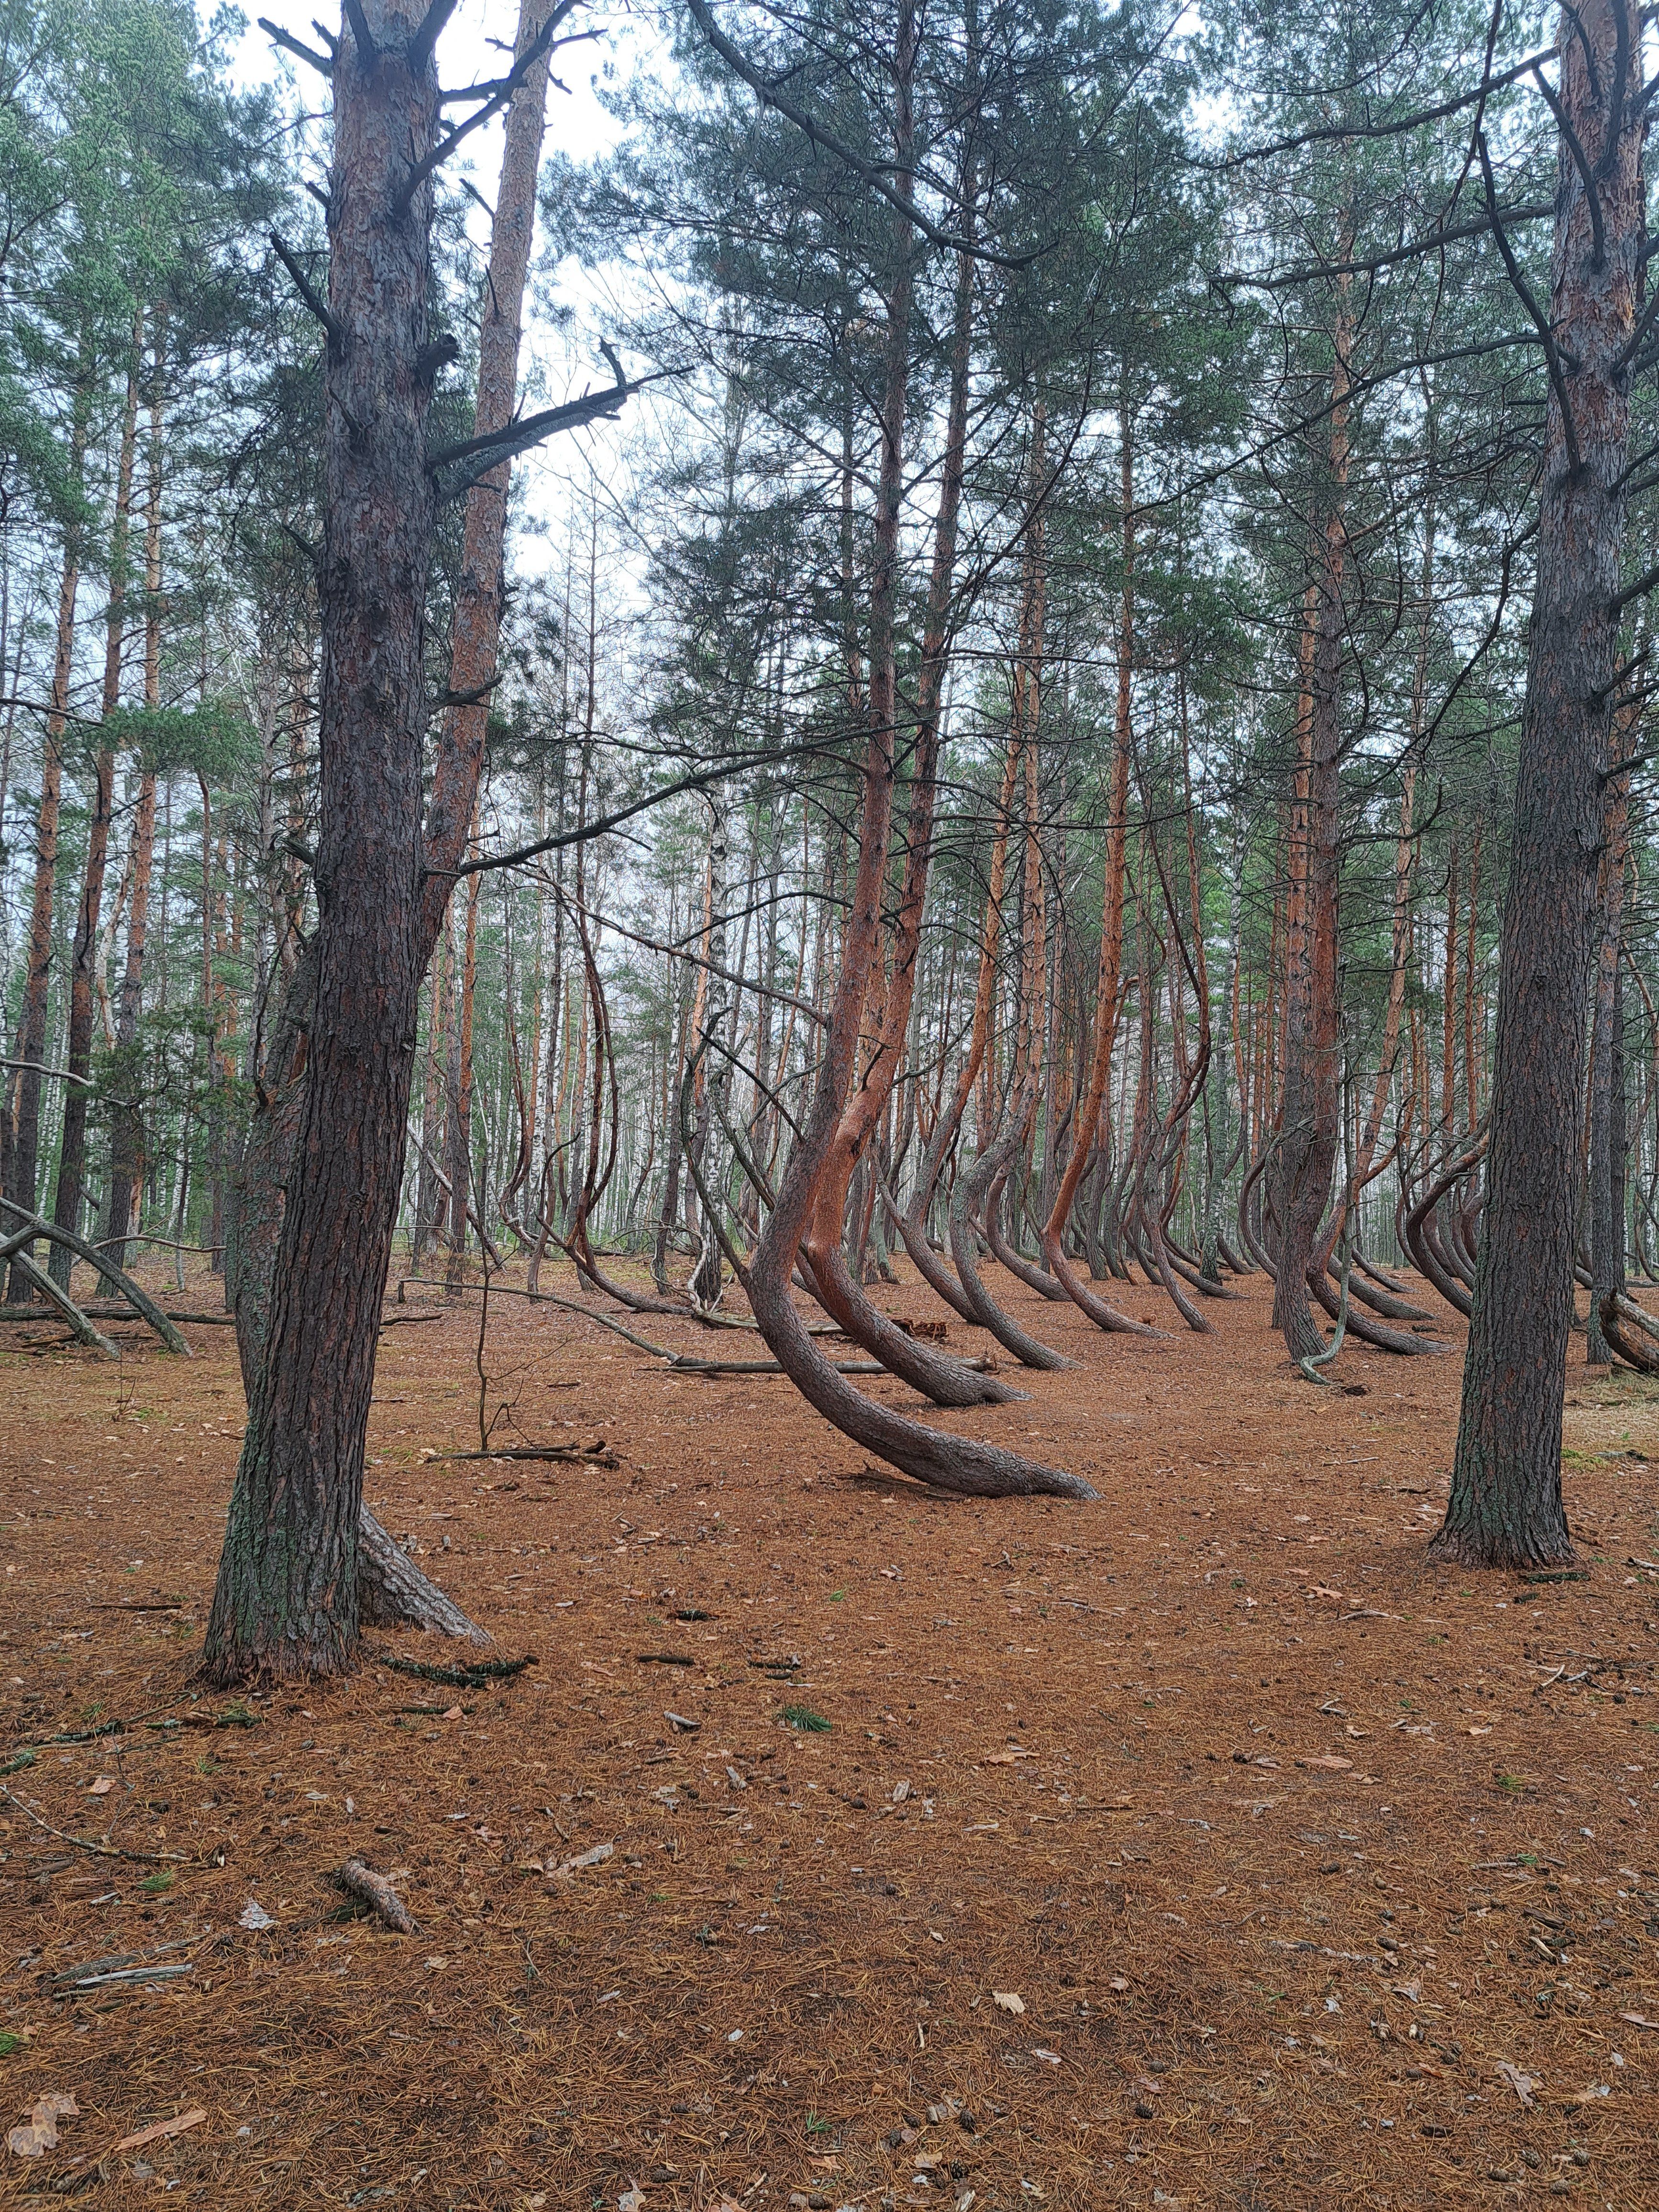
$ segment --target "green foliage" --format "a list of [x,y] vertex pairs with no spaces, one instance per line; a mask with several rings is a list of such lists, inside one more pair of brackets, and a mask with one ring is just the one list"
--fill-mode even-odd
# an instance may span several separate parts
[[227,702],[215,701],[195,706],[164,708],[121,707],[97,726],[97,742],[118,752],[131,752],[146,770],[161,777],[187,772],[213,787],[226,787],[258,763],[258,737],[244,714]]

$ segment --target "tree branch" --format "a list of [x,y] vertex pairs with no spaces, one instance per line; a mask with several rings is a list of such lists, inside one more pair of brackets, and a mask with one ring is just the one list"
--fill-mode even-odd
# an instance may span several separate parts
[[1557,58],[1554,46],[1528,57],[1498,76],[1486,76],[1476,89],[1396,120],[1371,125],[1350,122],[1318,128],[1212,161],[1197,161],[1193,166],[1217,173],[1317,143],[1396,137],[1484,102],[1492,91],[1502,89],[1532,73],[1541,64]]
[[577,0],[559,0],[538,35],[498,83],[491,96],[470,117],[458,125],[411,168],[397,198],[396,209],[399,216],[406,214],[421,184],[447,160],[463,141],[502,108],[551,46],[554,32],[575,6]]
[[455,7],[457,0],[431,0],[427,13],[407,48],[407,58],[411,71],[417,75],[422,72],[432,56],[436,42]]
[[825,750],[825,740],[819,738],[745,755],[690,774],[647,793],[609,814],[572,830],[559,832],[501,854],[484,856],[461,863],[451,870],[426,870],[428,875],[446,874],[457,878],[521,865],[544,854],[591,840],[611,830],[648,808],[687,792],[698,790],[745,769],[817,754]]
[[[1279,276],[1255,277],[1242,271],[1216,271],[1209,281],[1218,285],[1273,291],[1320,279],[1370,274],[1416,257],[1437,252],[1446,246],[1485,235],[1492,228],[1490,216],[1485,216],[1458,225],[1437,228],[1407,245],[1373,256],[1337,262],[1303,264]],[[1539,203],[1504,210],[1504,218],[1508,223],[1543,219],[1553,214],[1552,205]]]
[[264,31],[275,44],[317,70],[326,79],[332,79],[334,64],[331,57],[319,54],[290,34],[268,18],[258,18],[258,27]]
[[865,161],[843,142],[830,134],[804,109],[781,94],[775,80],[769,79],[720,31],[705,0],[686,0],[689,10],[714,51],[756,94],[761,101],[802,131],[811,143],[839,161],[872,191],[907,219],[934,246],[1008,269],[1027,268],[1049,249],[1043,247],[1022,255],[1005,255],[937,227],[916,208],[912,198],[887,181],[885,170],[893,165],[877,166]]
[[1514,253],[1497,209],[1495,184],[1484,131],[1477,138],[1477,149],[1492,230],[1512,286],[1532,319],[1542,342],[1551,380],[1560,410],[1571,469],[1576,476],[1582,464],[1560,354],[1553,330],[1542,313]]
[[275,230],[269,234],[270,244],[289,274],[304,304],[322,325],[327,334],[330,343],[337,351],[343,350],[346,337],[344,328],[311,283],[296,258]]

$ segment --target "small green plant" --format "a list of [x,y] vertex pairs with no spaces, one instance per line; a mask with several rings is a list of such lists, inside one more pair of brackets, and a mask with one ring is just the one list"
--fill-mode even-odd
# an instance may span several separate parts
[[197,1759],[196,1771],[203,1776],[212,1776],[220,1771],[219,1762],[210,1754],[204,1753]]
[[158,1896],[170,1891],[173,1885],[174,1877],[171,1869],[161,1869],[143,1879],[139,1885],[141,1891],[147,1895]]
[[25,2038],[12,2031],[0,2029],[0,2056],[12,2056],[24,2047]]
[[808,1705],[789,1704],[781,1709],[780,1718],[790,1727],[809,1733],[830,1733],[832,1723]]
[[1510,1794],[1520,1794],[1525,1786],[1522,1778],[1506,1772],[1500,1771],[1495,1778],[1500,1789]]
[[805,2121],[805,2132],[811,2136],[830,2134],[832,2130],[832,2123],[820,2117],[813,2111],[809,2110]]

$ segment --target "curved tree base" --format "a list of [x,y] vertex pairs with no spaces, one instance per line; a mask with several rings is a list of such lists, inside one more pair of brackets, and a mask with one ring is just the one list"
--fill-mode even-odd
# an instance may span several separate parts
[[1018,1141],[1018,1127],[990,1149],[955,1183],[949,1208],[949,1231],[951,1256],[974,1320],[988,1330],[1021,1364],[1040,1370],[1060,1371],[1073,1366],[1073,1362],[1030,1334],[992,1299],[979,1273],[974,1252],[970,1212],[983,1200]]
[[360,1621],[365,1626],[386,1628],[409,1627],[486,1645],[494,1640],[424,1576],[364,1505],[358,1522],[358,1589]]
[[[1352,1285],[1350,1280],[1350,1300],[1346,1317],[1347,1334],[1374,1347],[1400,1356],[1438,1355],[1449,1352],[1453,1347],[1447,1342],[1396,1330],[1355,1311],[1352,1301]],[[1323,1268],[1316,1267],[1308,1271],[1309,1287],[1325,1311],[1334,1319],[1338,1316],[1340,1299]]]
[[934,1431],[863,1396],[826,1361],[807,1334],[783,1285],[769,1282],[763,1269],[755,1269],[746,1286],[763,1335],[782,1369],[813,1407],[840,1432],[903,1473],[934,1488],[962,1495],[993,1497],[1055,1496],[1088,1501],[1098,1495],[1085,1479],[1031,1461],[1006,1449]]
[[1000,1182],[991,1193],[986,1209],[983,1234],[993,1255],[1007,1271],[1050,1303],[1065,1304],[1068,1295],[1060,1282],[1046,1268],[1028,1260],[1013,1248],[1001,1227],[1000,1214],[1006,1183]]
[[954,1273],[929,1243],[920,1222],[902,1212],[884,1183],[880,1187],[882,1200],[903,1242],[908,1255],[927,1285],[965,1322],[977,1327],[977,1319]]
[[1602,1334],[1611,1349],[1627,1364],[1640,1372],[1659,1375],[1659,1326],[1629,1297],[1614,1290],[1605,1294],[1600,1302],[1599,1315]]
[[1022,1401],[1027,1395],[991,1376],[971,1370],[961,1361],[932,1352],[872,1305],[852,1279],[838,1243],[820,1248],[802,1247],[802,1257],[809,1266],[817,1302],[842,1330],[892,1373],[940,1407],[959,1408]]
[[[1358,1301],[1385,1319],[1413,1322],[1430,1322],[1433,1317],[1427,1310],[1378,1286],[1355,1279],[1355,1273],[1350,1273],[1350,1297]],[[1331,1273],[1328,1259],[1326,1273]]]
[[1047,1246],[1045,1255],[1049,1259],[1055,1278],[1075,1304],[1096,1326],[1109,1334],[1126,1334],[1165,1341],[1168,1333],[1128,1316],[1095,1293],[1078,1274],[1057,1244]]

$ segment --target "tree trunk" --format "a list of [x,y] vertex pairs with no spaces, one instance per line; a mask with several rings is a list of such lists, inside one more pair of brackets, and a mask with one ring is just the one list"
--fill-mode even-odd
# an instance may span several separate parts
[[[1572,1558],[1561,1491],[1561,1419],[1572,1304],[1587,990],[1598,859],[1603,839],[1603,776],[1612,757],[1630,399],[1622,356],[1633,328],[1644,234],[1640,16],[1633,0],[1590,0],[1561,27],[1559,73],[1564,127],[1559,160],[1549,325],[1571,370],[1553,356],[1533,608],[1509,884],[1504,904],[1491,1103],[1486,1216],[1478,1258],[1450,1501],[1431,1556],[1468,1567],[1552,1564]],[[1595,176],[1602,238],[1572,148],[1575,138]]]
[[[73,945],[65,1063],[69,1074],[84,1079],[66,1083],[53,1218],[57,1225],[77,1236],[81,1230],[86,1171],[86,1147],[94,1000],[95,963],[114,798],[115,760],[112,746],[100,741],[94,759],[93,805],[88,823],[88,842]],[[143,326],[142,309],[135,319],[120,436],[110,552],[101,714],[106,722],[118,707],[125,639],[128,556]],[[68,1289],[74,1255],[66,1246],[53,1245],[48,1270],[61,1287]]]
[[[79,538],[72,527],[66,538],[58,603],[52,695],[45,735],[41,794],[36,824],[35,866],[17,1056],[20,1061],[10,1150],[10,1184],[7,1194],[32,1212],[36,1208],[42,1075],[46,1036],[63,769],[63,740],[67,721],[80,568]],[[78,494],[83,474],[88,404],[85,388],[77,388],[71,437],[70,474],[73,488]],[[15,1262],[7,1294],[9,1302],[26,1301],[33,1286]],[[26,1246],[21,1256],[33,1258]]]
[[[900,507],[903,489],[902,453],[915,237],[907,213],[896,217],[887,313],[886,354],[869,639],[868,741],[861,772],[857,860],[812,1100],[788,1157],[771,1212],[742,1277],[757,1325],[770,1350],[810,1403],[845,1435],[919,1480],[948,1489],[980,1494],[1095,1494],[1081,1479],[1026,1461],[1016,1454],[938,1433],[863,1396],[818,1352],[793,1305],[789,1285],[799,1247],[807,1231],[857,1075],[860,1034],[878,962],[892,808],[896,696],[894,629],[897,611]],[[915,143],[910,95],[919,33],[915,0],[900,0],[896,30],[894,172],[901,198],[910,191]]]
[[1321,1352],[1325,1342],[1310,1310],[1309,1276],[1329,1194],[1339,1143],[1340,1035],[1337,964],[1340,688],[1344,632],[1345,510],[1348,465],[1347,401],[1352,328],[1344,295],[1337,317],[1326,495],[1327,513],[1316,574],[1304,608],[1304,684],[1297,732],[1298,751],[1291,831],[1291,886],[1286,944],[1285,1063],[1282,1086],[1276,1197],[1281,1231],[1273,1316],[1294,1360]]
[[[253,1385],[204,1652],[204,1675],[218,1685],[336,1672],[352,1664],[359,1638],[358,1538],[364,1451],[382,1297],[398,1198],[423,957],[416,957],[425,882],[421,835],[423,617],[435,510],[425,439],[435,356],[429,348],[431,183],[416,182],[402,220],[393,211],[440,130],[437,79],[431,57],[409,55],[419,15],[399,0],[362,0],[341,37],[334,70],[335,139],[328,193],[330,341],[325,368],[320,699],[321,817],[315,873],[319,912],[307,1060],[277,1240],[266,1341]],[[379,54],[359,46],[365,29]]]
[[[1625,1159],[1626,1146],[1620,983],[1623,915],[1629,840],[1628,775],[1610,778],[1606,794],[1606,842],[1598,873],[1596,960],[1592,1019],[1588,1158],[1591,1289],[1587,1328],[1587,1360],[1602,1363],[1610,1356],[1600,1316],[1607,1297],[1626,1288]],[[1628,758],[1634,731],[1615,729],[1618,758]]]
[[1127,814],[1132,738],[1135,556],[1133,422],[1126,382],[1120,398],[1122,578],[1114,739],[1103,871],[1102,918],[1092,1045],[1085,1090],[1075,1118],[1070,1156],[1042,1233],[1042,1250],[1049,1273],[1086,1316],[1103,1330],[1146,1335],[1159,1334],[1121,1312],[1084,1282],[1064,1254],[1063,1235],[1090,1161],[1108,1088],[1119,1006],[1123,939]]

